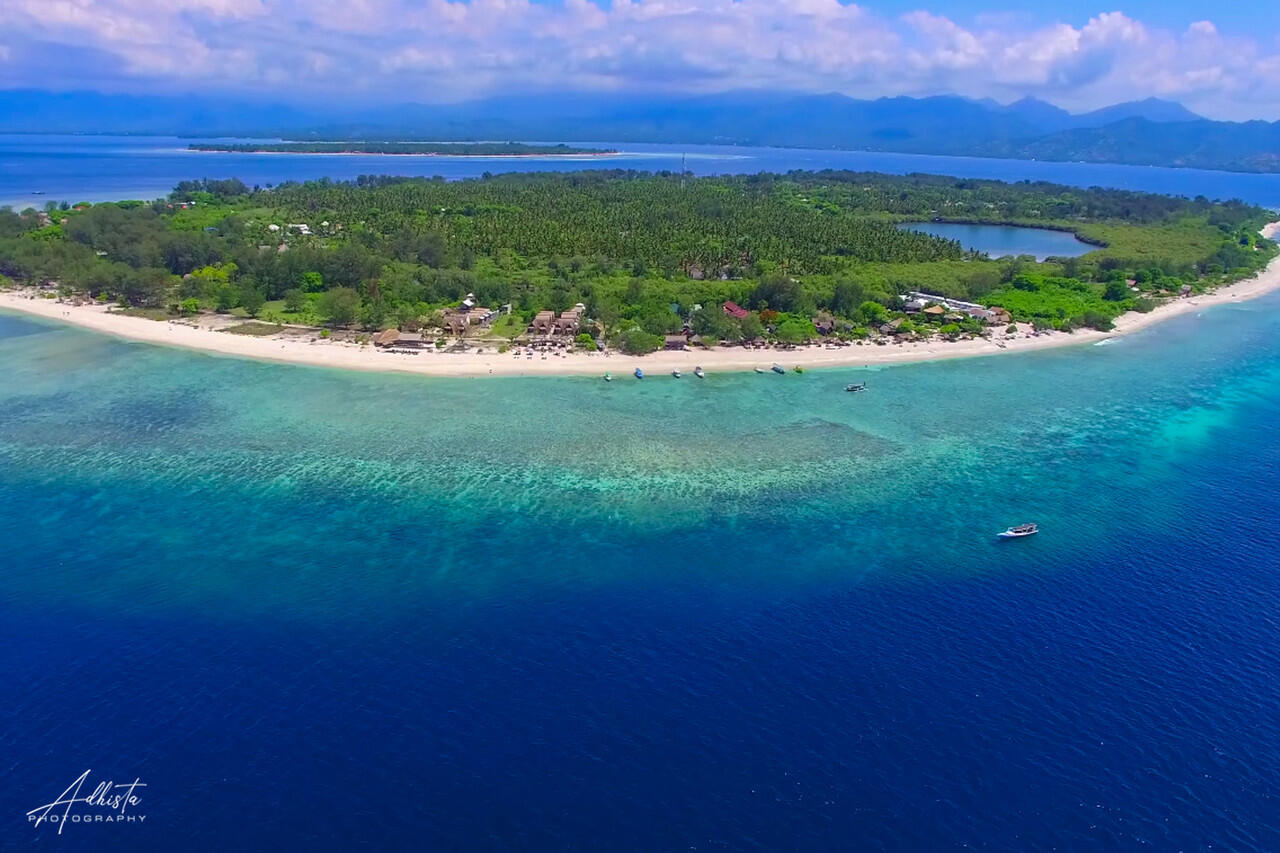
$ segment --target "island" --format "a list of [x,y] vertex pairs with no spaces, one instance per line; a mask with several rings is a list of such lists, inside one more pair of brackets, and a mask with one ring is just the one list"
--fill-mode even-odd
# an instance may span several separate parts
[[[0,304],[132,337],[258,357],[355,368],[449,374],[602,373],[623,359],[651,370],[738,369],[856,364],[990,354],[1097,339],[1216,301],[1254,296],[1280,284],[1273,213],[1253,205],[1058,185],[833,171],[696,178],[686,174],[603,170],[571,173],[516,173],[459,181],[377,176],[251,188],[236,180],[185,181],[164,199],[0,211]],[[1088,245],[1078,257],[993,257],[959,242],[917,230],[924,221],[1027,228],[1022,245],[1043,233],[1069,232]]]
[[546,145],[512,142],[473,142],[459,143],[351,141],[347,142],[298,142],[221,144],[205,143],[189,144],[188,150],[202,152],[245,153],[340,154],[401,155],[407,156],[506,157],[602,156],[617,154],[615,149],[569,147],[564,144]]

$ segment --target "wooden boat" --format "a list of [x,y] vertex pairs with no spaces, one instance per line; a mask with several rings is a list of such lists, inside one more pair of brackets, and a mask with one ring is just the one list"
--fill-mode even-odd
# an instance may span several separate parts
[[779,364],[776,363],[772,365],[771,370],[775,373],[779,374],[783,374],[787,371]]
[[694,370],[694,375],[700,379],[705,377],[705,374],[703,370],[700,366],[696,366]]
[[1005,531],[998,534],[998,538],[1003,539],[1010,539],[1027,537],[1038,533],[1038,525],[1034,523],[1028,523],[1009,528]]

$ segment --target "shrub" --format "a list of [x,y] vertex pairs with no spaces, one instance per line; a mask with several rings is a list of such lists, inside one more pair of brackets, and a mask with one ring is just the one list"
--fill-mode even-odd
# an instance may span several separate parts
[[622,333],[621,338],[621,350],[628,354],[637,355],[654,352],[663,346],[663,338],[658,335],[649,333],[637,328],[632,328]]

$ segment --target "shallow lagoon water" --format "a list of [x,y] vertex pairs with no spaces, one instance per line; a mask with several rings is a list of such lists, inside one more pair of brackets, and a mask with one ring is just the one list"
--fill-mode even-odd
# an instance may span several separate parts
[[1077,257],[1100,247],[1083,242],[1070,232],[1049,229],[1003,225],[952,223],[918,222],[899,225],[904,230],[917,231],[960,242],[964,248],[984,253],[994,258],[1030,255],[1041,261],[1049,257]]
[[[1280,591],[1275,473],[1280,470],[1280,299],[1272,297],[1179,318],[1109,345],[890,368],[609,383],[587,378],[439,380],[264,364],[129,343],[9,315],[0,319],[0,539],[9,547],[0,586],[0,676],[11,689],[0,709],[5,844],[46,847],[55,829],[29,827],[22,816],[83,773],[147,781],[145,827],[67,826],[64,843],[103,849],[894,849],[1280,849],[1275,813]],[[1045,531],[1031,541],[997,544],[994,532],[1029,519]],[[843,394],[847,381],[869,381],[867,394]]]

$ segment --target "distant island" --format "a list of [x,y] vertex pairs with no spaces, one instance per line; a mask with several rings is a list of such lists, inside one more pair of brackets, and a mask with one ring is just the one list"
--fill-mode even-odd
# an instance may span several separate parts
[[305,142],[226,144],[190,144],[188,150],[208,152],[251,153],[348,154],[409,155],[428,156],[545,156],[606,155],[619,153],[614,149],[585,148],[571,147],[563,144],[541,145],[513,142],[455,143],[383,142]]
[[[578,156],[609,153],[564,147],[484,150],[467,140],[608,140],[607,146],[642,143],[757,146],[1063,161],[1102,162],[1280,174],[1280,122],[1207,120],[1176,103],[1154,99],[1118,104],[1078,115],[1031,97],[1009,104],[950,96],[855,99],[843,95],[761,91],[641,97],[620,102],[613,95],[581,92],[493,98],[456,104],[383,104],[364,107],[308,106],[252,101],[222,103],[203,95],[154,96],[0,90],[0,133],[94,133],[180,135],[196,141],[193,150],[322,153],[371,153]],[[288,140],[292,142],[247,147],[210,145],[198,141],[229,137]],[[460,148],[367,152],[356,146],[421,143],[431,146],[458,143]]]

